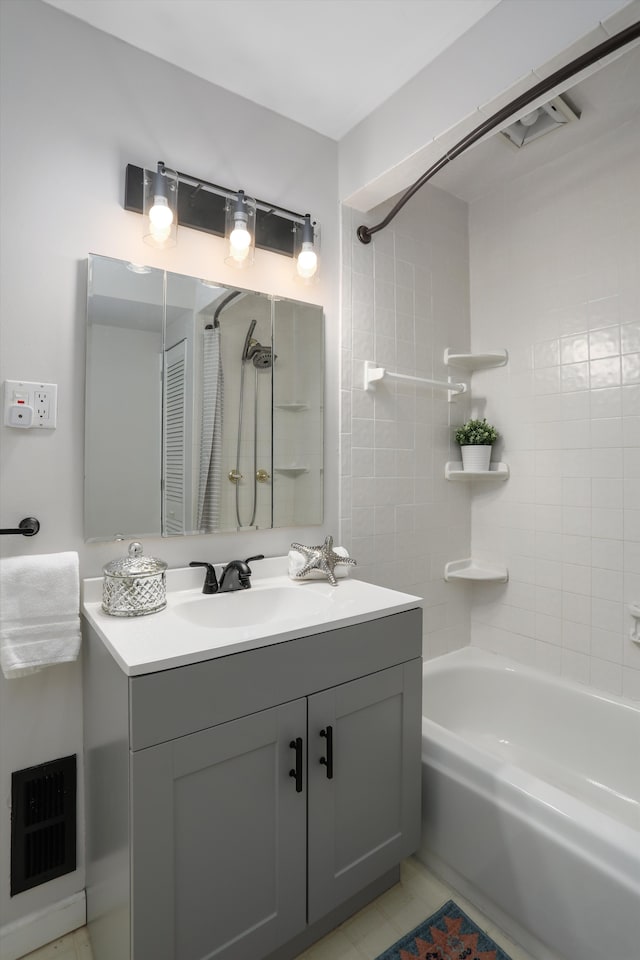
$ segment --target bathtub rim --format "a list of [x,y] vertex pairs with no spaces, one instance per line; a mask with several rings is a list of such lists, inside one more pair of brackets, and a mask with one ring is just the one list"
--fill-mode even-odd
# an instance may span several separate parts
[[447,664],[458,663],[476,666],[482,669],[495,669],[532,676],[560,689],[565,689],[624,707],[640,714],[640,701],[618,695],[542,669],[481,647],[470,644],[437,656],[423,660],[423,669],[429,668],[429,672],[437,673]]

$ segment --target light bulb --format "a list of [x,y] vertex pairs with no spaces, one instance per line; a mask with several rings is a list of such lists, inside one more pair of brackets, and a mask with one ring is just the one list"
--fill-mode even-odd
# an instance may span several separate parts
[[317,269],[318,259],[317,255],[315,251],[313,242],[309,241],[304,241],[301,246],[301,251],[297,259],[297,272],[301,277],[306,279],[312,277],[315,273]]
[[236,218],[235,225],[229,237],[230,247],[230,253],[233,258],[238,261],[244,261],[248,256],[251,243],[251,235],[247,228],[246,223],[242,218]]
[[149,211],[149,218],[152,232],[165,230],[170,227],[173,222],[173,212],[169,206],[167,198],[161,195],[155,195],[153,205]]
[[533,126],[539,118],[540,112],[539,108],[534,110],[520,119],[521,124],[527,127]]

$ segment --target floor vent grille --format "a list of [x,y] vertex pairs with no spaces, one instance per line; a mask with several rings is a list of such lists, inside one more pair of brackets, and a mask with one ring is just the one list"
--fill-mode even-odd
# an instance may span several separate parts
[[12,896],[76,869],[76,756],[72,755],[12,773],[11,840],[11,862],[10,891]]

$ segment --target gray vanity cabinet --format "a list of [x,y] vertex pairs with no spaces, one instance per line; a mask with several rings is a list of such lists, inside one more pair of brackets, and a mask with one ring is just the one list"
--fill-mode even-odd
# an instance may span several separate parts
[[85,761],[87,797],[87,912],[94,960],[287,960],[398,880],[400,861],[418,848],[420,824],[421,610],[411,610],[248,651],[134,677],[125,676],[93,629],[86,623],[83,663],[85,688]]
[[288,775],[295,755],[289,744],[306,728],[306,701],[299,700],[133,753],[132,758],[132,891],[136,914],[133,929],[133,956],[158,960],[200,960],[217,955],[232,960],[265,955],[300,932],[306,924],[305,870],[306,796]]
[[364,887],[372,878],[388,871],[419,844],[419,790],[415,788],[416,754],[419,758],[419,729],[415,722],[416,711],[420,710],[421,661],[413,661],[324,691],[309,698],[308,857],[308,899],[309,923],[315,922]]

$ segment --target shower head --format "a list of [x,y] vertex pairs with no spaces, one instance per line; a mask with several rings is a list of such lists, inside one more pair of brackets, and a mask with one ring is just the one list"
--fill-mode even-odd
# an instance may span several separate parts
[[272,366],[273,360],[272,351],[271,347],[265,347],[252,337],[256,324],[256,320],[252,318],[244,343],[242,355],[242,363],[251,359],[255,368],[267,368]]
[[249,352],[249,356],[253,363],[254,367],[259,368],[271,368],[273,361],[272,349],[269,347],[265,347],[255,341]]

